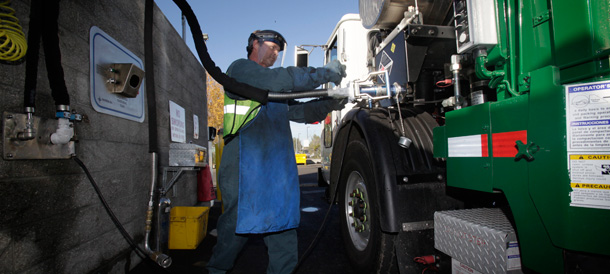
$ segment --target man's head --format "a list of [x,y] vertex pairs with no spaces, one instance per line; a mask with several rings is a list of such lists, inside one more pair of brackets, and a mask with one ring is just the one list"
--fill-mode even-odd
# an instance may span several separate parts
[[272,30],[257,30],[249,36],[247,50],[249,59],[252,60],[265,67],[271,67],[275,62],[278,56],[279,52],[284,50],[286,42],[283,36],[277,32]]

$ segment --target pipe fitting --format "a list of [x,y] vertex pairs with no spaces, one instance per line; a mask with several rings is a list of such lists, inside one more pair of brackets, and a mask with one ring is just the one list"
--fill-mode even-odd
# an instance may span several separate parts
[[72,124],[69,120],[69,119],[64,118],[60,118],[59,120],[58,118],[58,125],[57,129],[55,133],[51,134],[51,142],[52,144],[61,145],[66,144],[71,140],[74,135],[74,130],[72,126]]
[[27,116],[26,121],[25,128],[23,132],[19,132],[17,137],[19,140],[26,141],[34,139],[36,135],[36,131],[34,127],[33,117],[34,109],[33,107],[26,107],[25,109],[25,113]]

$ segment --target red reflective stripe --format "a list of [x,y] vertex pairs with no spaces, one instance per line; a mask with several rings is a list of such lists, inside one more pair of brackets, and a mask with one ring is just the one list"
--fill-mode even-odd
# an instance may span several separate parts
[[486,134],[482,134],[481,137],[481,151],[482,157],[487,157],[489,156],[488,143],[488,135]]
[[518,150],[516,143],[517,140],[521,140],[524,144],[527,143],[527,133],[526,129],[521,131],[517,131],[498,133],[492,133],[492,145],[493,157],[513,157],[517,154]]

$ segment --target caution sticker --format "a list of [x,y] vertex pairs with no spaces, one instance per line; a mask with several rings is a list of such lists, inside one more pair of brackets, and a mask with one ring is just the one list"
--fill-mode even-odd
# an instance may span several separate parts
[[610,154],[569,154],[570,175],[571,181],[570,185],[572,189],[571,195],[571,206],[610,209]]
[[610,190],[610,185],[604,184],[594,184],[576,183],[571,183],[571,187],[573,188],[586,189],[593,189]]

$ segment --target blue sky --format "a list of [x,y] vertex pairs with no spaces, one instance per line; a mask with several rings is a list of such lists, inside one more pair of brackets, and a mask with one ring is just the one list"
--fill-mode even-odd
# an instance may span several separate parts
[[[294,65],[294,45],[310,44],[321,45],[326,43],[336,24],[345,13],[358,13],[358,0],[309,0],[305,1],[279,0],[254,1],[250,0],[224,0],[218,1],[196,0],[187,1],[195,13],[203,32],[209,34],[209,39],[206,44],[210,55],[218,67],[224,72],[235,59],[246,58],[246,48],[247,40],[251,32],[258,29],[271,29],[280,32],[288,42],[284,66]],[[154,0],[180,35],[182,32],[181,12],[172,0]],[[309,139],[315,134],[319,136],[322,129],[321,125],[304,125],[291,122],[293,137],[298,137],[302,140]],[[310,56],[310,66],[323,66],[323,55],[320,48],[315,48]],[[193,40],[188,24],[186,24],[186,42],[196,56]]]

